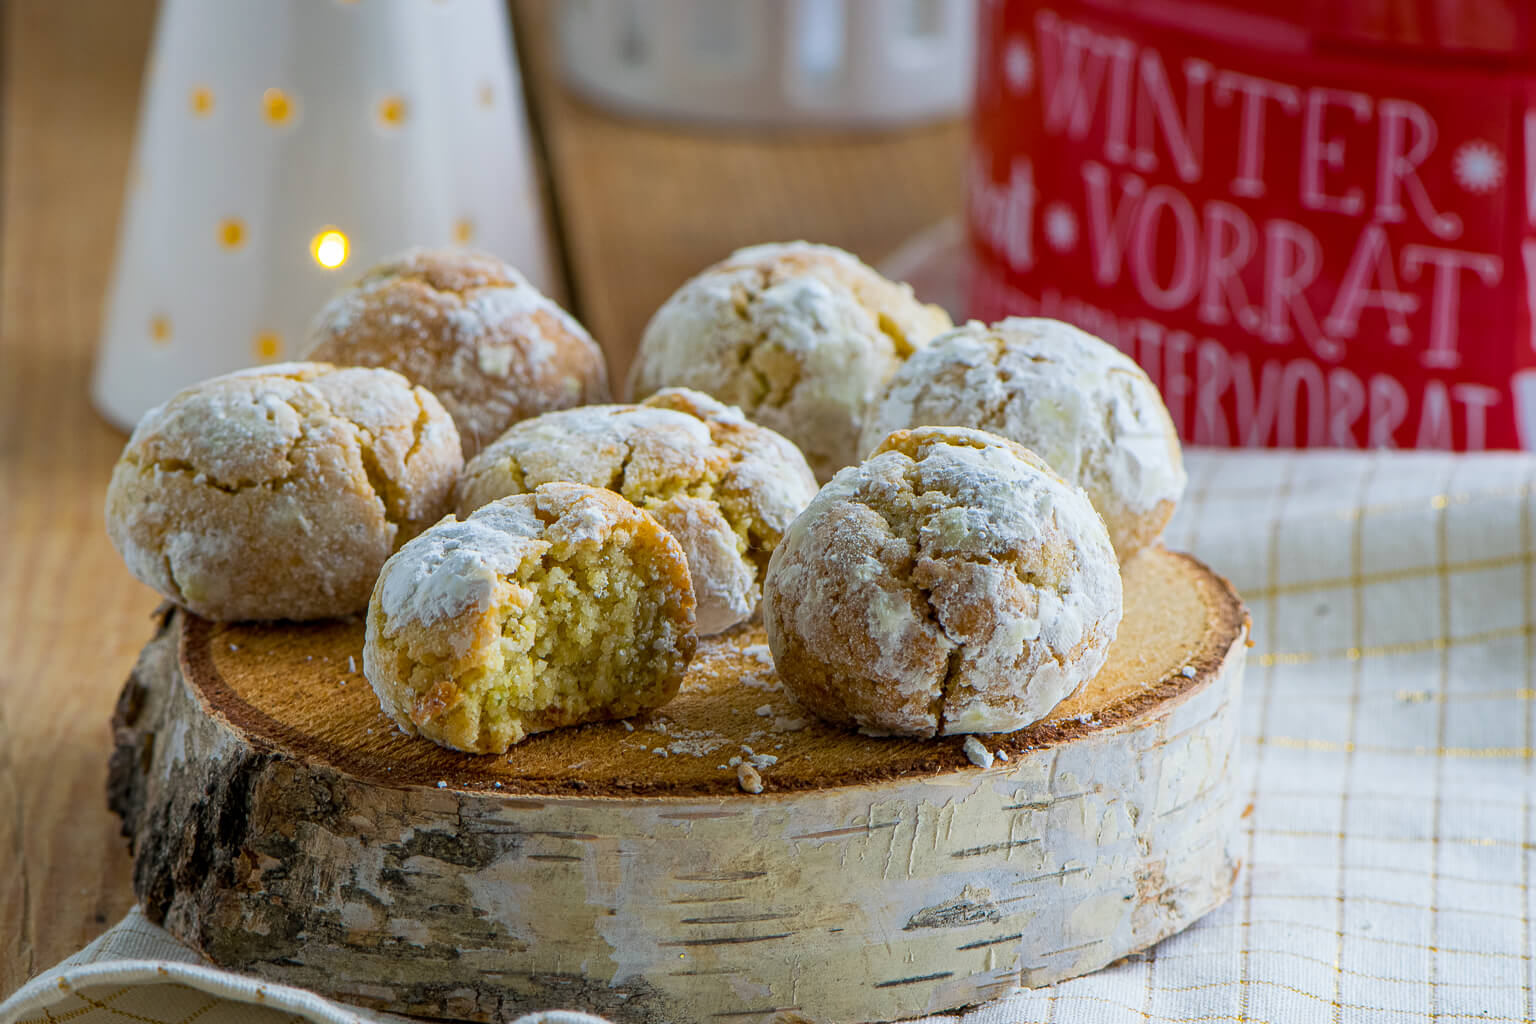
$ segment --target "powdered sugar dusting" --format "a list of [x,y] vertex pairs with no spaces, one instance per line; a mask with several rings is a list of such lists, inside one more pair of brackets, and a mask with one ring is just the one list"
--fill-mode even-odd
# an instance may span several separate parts
[[669,752],[674,755],[684,755],[696,757],[701,757],[711,754],[725,745],[727,741],[717,735],[700,733],[694,736],[673,740],[668,746]]
[[697,392],[671,388],[640,405],[594,405],[552,412],[518,423],[469,462],[458,487],[458,507],[461,514],[497,497],[528,491],[542,483],[563,480],[612,489],[649,511],[682,545],[690,567],[700,634],[718,633],[752,616],[760,597],[760,552],[768,549],[815,493],[815,480],[801,456],[787,440],[742,418],[739,412]]
[[[115,468],[107,497],[107,529],[134,575],[202,616],[217,619],[309,619],[361,612],[383,563],[396,543],[440,517],[460,467],[459,439],[447,414],[430,394],[390,370],[289,362],[245,370],[199,382],[142,416]],[[323,557],[293,559],[294,551],[323,553]]]
[[557,357],[557,343],[545,335],[534,314],[542,312],[559,318],[566,330],[583,336],[586,332],[551,301],[525,282],[521,286],[479,288],[467,293],[460,305],[449,314],[449,323],[462,344],[476,347],[478,364],[483,373],[504,378],[514,364],[513,355],[520,350],[512,348],[510,342],[499,344],[492,339],[520,337],[524,340],[519,360],[535,364],[545,364]]
[[464,521],[448,519],[410,541],[385,563],[378,584],[379,605],[386,621],[384,636],[395,636],[407,622],[437,623],[488,610],[504,578],[515,573],[525,560],[537,557],[551,545],[542,536],[545,529],[534,513],[531,502],[490,504]]
[[[1099,670],[1120,618],[1122,597],[1117,563],[1101,520],[1081,492],[1069,486],[1036,456],[1001,438],[962,428],[924,428],[899,435],[863,464],[840,471],[796,521],[770,563],[764,609],[765,626],[780,677],[795,696],[818,714],[871,732],[922,735],[1012,731],[1037,721]],[[838,673],[838,688],[823,681],[827,671]]]
[[312,357],[343,364],[393,367],[432,391],[445,406],[459,427],[464,454],[469,457],[513,423],[546,410],[609,400],[607,374],[602,352],[583,326],[526,280],[516,269],[493,257],[456,250],[411,250],[388,264],[373,269],[354,286],[332,299],[314,320]]
[[631,391],[640,396],[675,384],[692,387],[741,406],[747,415],[796,442],[820,480],[858,458],[858,432],[864,416],[907,351],[950,325],[943,311],[917,303],[909,287],[885,280],[850,254],[828,246],[792,243],[758,245],[739,251],[685,283],[654,315],[645,330],[634,367]]
[[865,423],[861,443],[870,450],[893,430],[925,424],[948,424],[982,429],[1014,440],[1039,454],[1066,479],[1083,487],[1105,519],[1122,558],[1134,551],[1125,549],[1140,519],[1165,502],[1178,502],[1186,482],[1176,433],[1156,388],[1140,367],[1114,347],[1070,325],[1045,318],[1010,318],[990,327],[974,321],[941,335],[909,360],[893,377],[886,394]]

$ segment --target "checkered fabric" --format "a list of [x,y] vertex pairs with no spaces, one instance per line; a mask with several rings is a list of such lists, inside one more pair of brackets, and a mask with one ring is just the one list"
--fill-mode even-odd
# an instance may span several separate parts
[[[1243,697],[1243,867],[1231,902],[1153,950],[1100,972],[934,1021],[984,1024],[1239,1021],[1295,1022],[1536,1021],[1536,854],[1536,512],[1536,457],[1517,455],[1191,452],[1189,493],[1167,537],[1168,546],[1190,549],[1235,582],[1252,609],[1255,641]],[[197,956],[135,913],[80,954],[35,980],[0,1007],[0,1023],[281,1024],[304,1019],[330,1024],[387,1018],[200,965]]]

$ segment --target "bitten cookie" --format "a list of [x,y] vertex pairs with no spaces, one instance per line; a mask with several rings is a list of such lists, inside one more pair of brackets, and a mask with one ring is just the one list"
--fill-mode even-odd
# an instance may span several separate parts
[[355,286],[339,294],[324,307],[312,328],[309,358],[342,364],[392,368],[435,393],[459,428],[466,459],[514,423],[546,411],[611,400],[606,365],[601,350],[580,323],[535,288],[516,269],[489,255],[463,251],[416,249],[369,271]]
[[291,362],[213,378],[180,393],[142,418],[115,466],[106,498],[107,533],[135,577],[196,614],[215,620],[324,618],[360,612],[365,608],[378,571],[395,548],[447,512],[462,460],[455,424],[431,393],[389,370]]
[[1118,565],[1101,520],[1084,495],[1030,452],[1005,438],[970,429],[926,427],[892,434],[863,464],[840,471],[794,522],[770,562],[764,586],[764,623],[776,670],[787,688],[820,718],[869,733],[918,736],[1015,731],[1038,720],[1099,671],[1122,616],[1122,593]]
[[550,413],[517,424],[468,463],[457,490],[456,504],[462,516],[503,495],[523,493],[551,481],[565,480],[611,489],[653,515],[680,542],[688,560],[701,634],[717,633],[749,618],[759,605],[761,577],[785,529],[816,493],[815,479],[801,454],[790,441],[704,394],[684,389],[665,389],[638,405],[593,406]]
[[369,606],[363,668],[386,713],[405,731],[469,753],[500,753],[531,733],[598,720],[624,717],[661,706],[675,695],[696,646],[693,599],[684,555],[676,540],[651,517],[610,491],[571,483],[553,483],[488,504],[463,520],[445,519],[403,547],[383,568]]
[[748,417],[783,434],[799,446],[820,481],[859,458],[858,433],[868,410],[903,359],[952,323],[942,309],[916,301],[909,286],[889,281],[842,249],[800,242],[745,247],[688,281],[655,313],[644,332],[631,376],[631,392],[637,399],[669,385],[694,388],[741,408]]
[[869,451],[893,430],[920,425],[953,425],[977,428],[1010,438],[1037,453],[1067,480],[1082,487],[1103,518],[1122,562],[1158,539],[1187,483],[1178,436],[1156,387],[1137,364],[1110,345],[1064,322],[1040,318],[1009,318],[990,327],[974,321],[939,336],[896,372],[882,401],[873,407],[862,434],[862,446]]

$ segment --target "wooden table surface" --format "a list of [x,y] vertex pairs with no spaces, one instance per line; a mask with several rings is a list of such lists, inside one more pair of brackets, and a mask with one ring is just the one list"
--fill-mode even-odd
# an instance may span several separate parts
[[[139,647],[148,639],[156,596],[129,577],[105,538],[100,512],[110,468],[125,439],[91,409],[86,392],[155,6],[147,0],[13,0],[0,6],[0,556],[0,930],[0,998],[93,938],[131,906],[130,859],[103,797],[111,708]],[[575,311],[605,344],[620,375],[647,316],[684,278],[741,244],[799,237],[842,245],[873,261],[959,207],[964,128],[957,123],[853,139],[822,134],[770,138],[685,132],[610,117],[569,97],[553,78],[546,6],[531,0],[516,9],[526,81],[557,207],[555,227]]]

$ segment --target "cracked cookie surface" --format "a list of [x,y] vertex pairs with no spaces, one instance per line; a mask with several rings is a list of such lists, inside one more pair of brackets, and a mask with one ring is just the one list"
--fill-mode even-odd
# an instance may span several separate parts
[[531,733],[603,719],[622,718],[661,706],[675,695],[697,645],[693,596],[682,548],[654,518],[609,490],[561,481],[491,502],[462,520],[446,518],[404,546],[383,568],[369,604],[363,660],[365,673],[384,710],[404,731],[468,753],[501,753]]
[[631,392],[637,399],[669,385],[693,388],[740,408],[750,418],[786,436],[800,447],[819,481],[825,481],[840,468],[859,460],[858,434],[867,411],[901,361],[951,324],[941,308],[917,302],[909,285],[889,281],[851,255],[832,246],[797,243],[761,245],[742,249],[688,281],[656,312],[645,329],[630,378]]
[[861,444],[869,451],[893,430],[927,424],[955,425],[985,430],[1018,442],[1038,454],[1067,480],[1081,487],[1103,517],[1121,562],[1155,541],[1172,515],[1187,483],[1178,436],[1159,392],[1143,370],[1115,347],[1069,324],[1045,318],[1010,318],[989,326],[974,321],[938,336],[897,371],[865,423]]
[[611,400],[604,354],[583,326],[503,261],[484,254],[455,250],[414,249],[368,272],[357,284],[336,296],[322,309],[311,331],[309,358],[344,365],[385,366],[430,389],[452,416],[460,432],[464,455],[468,458],[516,422],[542,412]]
[[680,543],[687,557],[697,604],[698,629],[704,635],[720,632],[749,618],[758,609],[763,571],[783,532],[816,492],[816,482],[800,451],[780,434],[745,419],[741,412],[694,390],[663,389],[639,405],[603,405],[553,412],[517,424],[468,463],[456,491],[456,507],[463,516],[499,497],[529,491],[544,483],[563,480],[610,489],[652,514]]
[[1119,568],[1102,521],[1079,489],[1065,482],[1033,453],[1006,439],[974,429],[925,427],[891,434],[864,463],[840,471],[794,522],[772,557],[764,586],[763,617],[776,671],[796,698],[825,720],[877,735],[921,736],[1014,731],[1037,721],[1099,671],[1119,623],[1123,606]]
[[364,610],[378,571],[393,550],[447,512],[462,459],[455,425],[434,395],[392,371],[292,362],[212,378],[180,393],[141,419],[114,468],[106,499],[107,532],[133,575],[172,601],[208,619],[321,619]]

